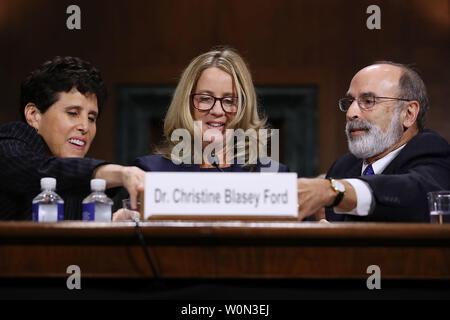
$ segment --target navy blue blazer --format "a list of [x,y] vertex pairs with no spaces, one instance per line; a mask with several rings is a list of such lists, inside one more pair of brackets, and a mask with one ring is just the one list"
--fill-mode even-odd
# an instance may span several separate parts
[[0,214],[0,220],[32,220],[32,199],[41,192],[40,187],[40,179],[44,177],[54,177],[57,181],[56,192],[64,199],[64,220],[78,220],[82,218],[81,202],[90,192],[90,180],[95,169],[99,166],[108,163],[104,161],[86,158],[58,158],[51,155],[45,142],[34,128],[23,122],[13,122],[0,126],[0,200],[1,205]]
[[385,222],[430,222],[429,211],[426,196],[427,192],[441,190],[450,190],[450,146],[446,140],[433,131],[425,130],[410,140],[391,163],[385,169],[382,173],[370,176],[361,176],[362,160],[349,153],[338,159],[331,167],[327,173],[327,177],[340,178],[357,178],[366,182],[372,190],[375,206],[371,214],[365,217],[342,214],[336,214],[330,209],[326,209],[326,218],[330,221],[362,221]]
[[[185,172],[215,172],[219,170],[216,168],[202,168],[198,165],[190,165],[182,164],[178,165],[174,164],[171,160],[164,157],[160,154],[154,154],[156,155],[151,155],[140,157],[135,160],[135,165],[145,171],[153,171],[172,172],[176,171]],[[261,172],[261,168],[268,167],[272,164],[274,165],[278,165],[278,169],[277,172],[288,172],[288,167],[278,162],[270,163],[264,166],[260,162],[251,169],[245,168],[238,164],[234,164],[229,167],[220,168],[226,172]]]

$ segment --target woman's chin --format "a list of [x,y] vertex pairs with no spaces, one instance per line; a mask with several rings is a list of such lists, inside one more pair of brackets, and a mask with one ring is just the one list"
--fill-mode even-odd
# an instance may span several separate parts
[[70,150],[70,151],[61,152],[60,155],[56,155],[57,157],[64,158],[84,158],[87,152],[83,151],[74,150]]
[[214,128],[215,129],[207,129],[207,130],[203,132],[203,141],[207,143],[210,143],[216,141],[216,142],[222,140],[223,142],[224,132],[222,130]]

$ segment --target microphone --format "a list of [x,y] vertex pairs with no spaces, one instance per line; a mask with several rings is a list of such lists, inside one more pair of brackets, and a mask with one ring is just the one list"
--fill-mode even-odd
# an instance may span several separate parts
[[225,172],[219,167],[219,163],[217,155],[216,156],[215,151],[212,151],[208,156],[208,161],[221,172]]

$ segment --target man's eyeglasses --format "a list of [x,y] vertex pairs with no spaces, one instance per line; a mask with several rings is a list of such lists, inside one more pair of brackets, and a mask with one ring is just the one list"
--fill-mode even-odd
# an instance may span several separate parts
[[237,107],[237,97],[224,97],[220,98],[205,94],[191,94],[191,98],[193,103],[193,106],[197,109],[203,111],[207,111],[213,108],[213,107],[218,99],[224,112],[229,113],[236,113],[238,108]]
[[[359,108],[363,110],[368,110],[374,107],[374,106],[377,102],[377,99],[400,100],[398,101],[411,101],[407,99],[398,98],[386,97],[381,97],[369,95],[362,95],[356,99],[358,104]],[[346,112],[347,112],[351,105],[355,100],[355,98],[351,97],[345,97],[339,100],[339,107],[341,111]]]

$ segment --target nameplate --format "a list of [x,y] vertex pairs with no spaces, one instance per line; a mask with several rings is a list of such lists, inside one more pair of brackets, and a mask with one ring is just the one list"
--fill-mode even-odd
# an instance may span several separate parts
[[284,217],[294,218],[298,216],[297,201],[297,173],[239,173],[219,172],[215,173],[169,172],[147,172],[146,177],[144,199],[144,219],[160,216],[210,216],[235,217],[239,216],[248,217]]

